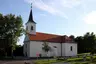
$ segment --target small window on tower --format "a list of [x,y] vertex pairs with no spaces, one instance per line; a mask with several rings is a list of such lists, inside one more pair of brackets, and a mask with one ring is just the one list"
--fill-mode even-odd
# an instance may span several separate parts
[[31,30],[33,30],[33,26],[31,26]]

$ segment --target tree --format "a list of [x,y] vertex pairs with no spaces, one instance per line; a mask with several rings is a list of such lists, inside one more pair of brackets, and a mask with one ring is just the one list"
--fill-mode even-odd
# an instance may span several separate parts
[[75,36],[74,35],[70,35],[69,37],[74,40],[75,38]]
[[21,45],[16,45],[15,49],[13,53],[15,56],[23,56],[23,46]]
[[96,45],[96,37],[94,33],[92,33],[94,32],[90,33],[89,32],[85,34],[84,37],[84,41],[87,46],[86,45],[86,50],[91,53],[90,54],[91,61],[93,61],[93,55],[95,52],[96,47],[95,49]]
[[96,47],[95,49],[96,45],[96,37],[94,33],[93,32],[91,33],[87,32],[84,36],[79,36],[75,38],[75,40],[78,44],[78,49],[79,53],[83,53],[90,52],[92,53],[94,49],[95,51]]
[[[43,49],[48,57],[48,52],[51,51],[51,47],[49,46],[47,42],[45,42],[41,45],[43,45],[42,49],[42,51]],[[48,60],[49,62],[49,57]]]
[[75,38],[75,42],[77,42],[78,46],[78,53],[85,53],[84,47],[85,48],[83,40],[83,36],[78,36]]
[[93,32],[91,33],[87,32],[84,36],[85,47],[86,47],[85,49],[87,52],[91,52],[92,53],[95,48],[96,44],[96,37],[94,33]]
[[75,40],[78,44],[78,49],[79,53],[80,53],[90,52],[91,58],[91,62],[93,58],[93,54],[95,53],[96,47],[96,37],[94,33],[93,32],[91,33],[87,32],[84,36],[80,36],[75,38]]
[[[9,14],[4,16],[4,15],[0,14],[0,38],[1,40],[7,40],[7,42],[5,42],[5,44],[7,47],[6,47],[6,51],[7,51],[7,49],[11,49],[11,53],[13,53],[13,51],[15,49],[15,46],[18,40],[19,37],[22,36],[24,29],[23,29],[23,22],[21,16],[15,16],[15,15]],[[4,42],[4,41],[2,43]],[[1,45],[2,46],[2,45]],[[7,53],[8,53],[8,52]],[[12,55],[12,54],[11,54]]]
[[41,45],[43,45],[42,50],[43,50],[48,53],[48,51],[52,50],[50,49],[52,48],[48,45],[49,44],[45,42]]

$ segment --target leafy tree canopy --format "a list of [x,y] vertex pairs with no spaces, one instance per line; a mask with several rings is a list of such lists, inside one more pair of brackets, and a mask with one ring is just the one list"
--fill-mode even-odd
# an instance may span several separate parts
[[[3,43],[8,46],[11,47],[12,50],[16,49],[15,48],[15,46],[20,36],[22,36],[24,32],[23,26],[23,22],[21,16],[16,16],[12,14],[5,15],[1,14],[0,15],[0,41],[2,41],[2,44]],[[6,40],[5,44],[4,41],[4,40]],[[0,46],[2,46],[1,44]],[[6,48],[8,48],[7,46]],[[0,42],[0,43],[1,43],[1,42]]]
[[96,52],[94,51],[96,48],[96,37],[94,33],[93,32],[91,33],[87,32],[84,36],[79,36],[75,38],[75,40],[78,44],[78,51],[79,53],[90,52],[94,52],[92,51]]
[[21,16],[17,16],[10,14],[3,16],[5,15],[0,14],[0,38],[5,39],[6,38],[7,39],[11,38],[13,41],[14,42],[16,43],[18,39],[18,37],[20,37],[23,33],[24,29],[23,28],[23,22]]
[[44,50],[46,52],[50,51],[51,49],[52,48],[48,45],[49,44],[45,42],[41,45],[43,45],[42,50]]

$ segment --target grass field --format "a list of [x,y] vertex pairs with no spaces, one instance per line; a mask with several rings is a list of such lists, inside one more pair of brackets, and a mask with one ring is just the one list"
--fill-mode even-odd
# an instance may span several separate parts
[[[85,53],[83,54],[79,54],[79,56],[77,57],[67,58],[69,59],[59,58],[60,59],[56,58],[47,60],[49,59],[37,60],[33,61],[36,63],[34,64],[49,64],[61,62],[62,63],[63,62],[67,62],[73,64],[96,64],[96,56],[93,56],[93,61],[91,61],[91,59],[89,55],[89,53]],[[84,60],[83,55],[86,54],[86,60]]]

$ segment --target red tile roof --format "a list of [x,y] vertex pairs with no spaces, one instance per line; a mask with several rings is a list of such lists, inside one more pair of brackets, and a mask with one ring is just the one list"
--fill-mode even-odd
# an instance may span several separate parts
[[72,39],[68,38],[70,37],[58,35],[43,33],[39,32],[36,32],[36,35],[31,35],[30,33],[29,38],[31,41],[43,41],[52,42],[63,43],[67,41],[68,43],[70,40],[70,43]]

